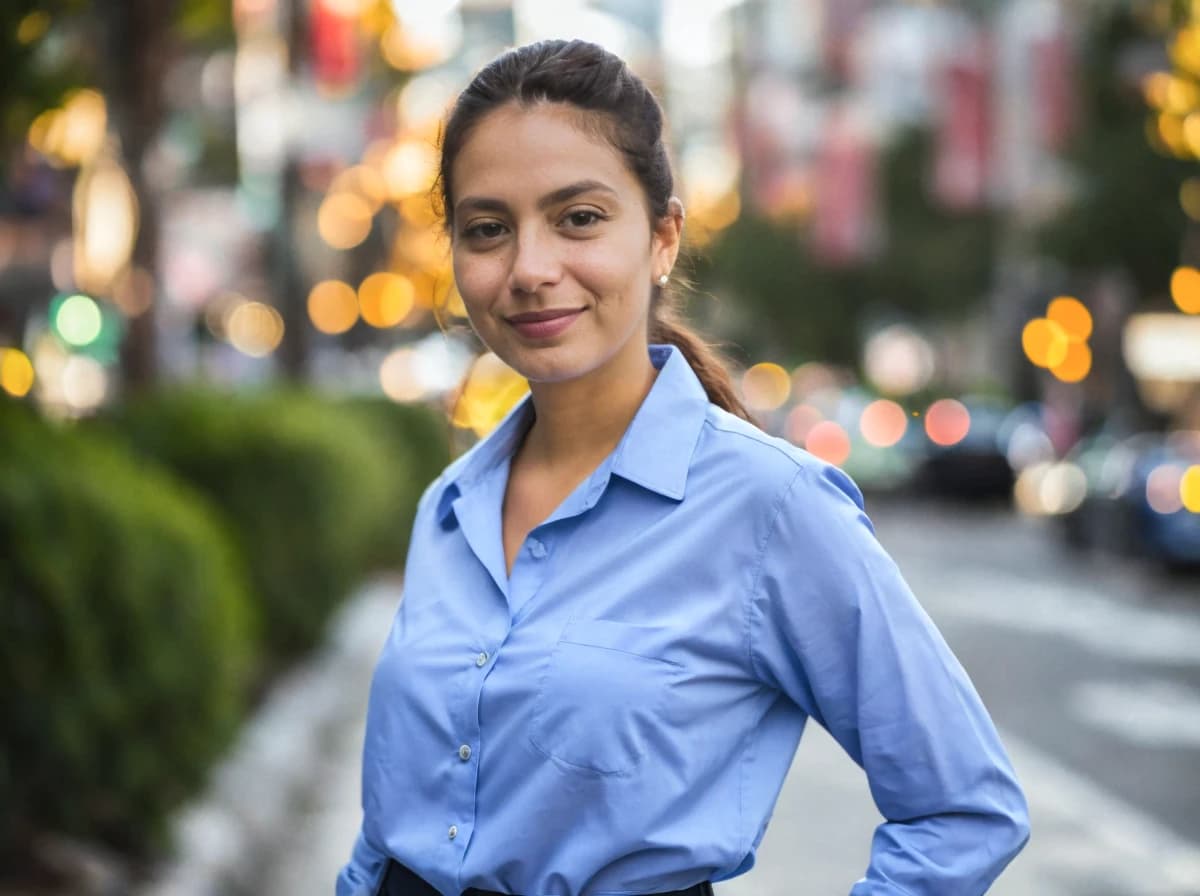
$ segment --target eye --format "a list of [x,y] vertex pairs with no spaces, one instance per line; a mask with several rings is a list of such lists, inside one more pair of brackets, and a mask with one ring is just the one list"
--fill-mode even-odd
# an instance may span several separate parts
[[587,228],[600,221],[604,220],[604,216],[598,212],[586,209],[580,209],[568,213],[563,220],[573,229],[582,229]]
[[498,222],[494,221],[481,221],[467,226],[463,231],[463,236],[469,239],[488,240],[499,237],[504,232],[504,226]]

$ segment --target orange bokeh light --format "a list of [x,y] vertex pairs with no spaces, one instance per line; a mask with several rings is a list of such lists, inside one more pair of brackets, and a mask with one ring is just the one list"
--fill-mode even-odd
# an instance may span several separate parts
[[1069,340],[1073,343],[1084,342],[1089,338],[1093,330],[1093,318],[1089,311],[1083,303],[1074,297],[1063,296],[1055,299],[1048,305],[1047,319],[1058,323],[1065,332]]
[[1051,372],[1061,381],[1071,383],[1079,382],[1086,378],[1092,368],[1092,352],[1086,344],[1081,342],[1072,342],[1069,347],[1066,358],[1059,364],[1051,368]]
[[849,436],[845,429],[835,422],[826,420],[816,424],[811,428],[805,441],[805,449],[820,459],[835,465],[841,465],[848,459],[851,452],[851,444]]
[[935,444],[945,447],[957,444],[968,434],[970,427],[970,414],[963,404],[953,399],[941,399],[931,405],[925,415],[925,428],[928,436]]
[[865,440],[873,446],[882,448],[895,445],[903,437],[908,425],[907,415],[903,408],[895,402],[885,399],[872,402],[864,410],[860,419],[860,430]]
[[1027,323],[1022,334],[1022,345],[1026,355],[1032,363],[1040,367],[1049,368],[1062,363],[1066,358],[1070,341],[1066,331],[1059,322],[1044,318],[1038,318]]

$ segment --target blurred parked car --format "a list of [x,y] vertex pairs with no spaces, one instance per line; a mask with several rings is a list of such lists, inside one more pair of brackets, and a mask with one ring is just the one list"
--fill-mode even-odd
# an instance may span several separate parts
[[1200,567],[1200,513],[1188,509],[1183,500],[1182,482],[1188,468],[1200,465],[1200,432],[1182,431],[1168,434],[1142,433],[1122,439],[1103,433],[1081,442],[1061,463],[1043,471],[1043,488],[1049,482],[1051,495],[1065,492],[1055,485],[1059,477],[1078,482],[1078,495],[1067,495],[1060,507],[1048,506],[1046,510],[1059,518],[1066,543],[1079,549],[1099,549],[1126,556],[1146,555],[1172,568]]
[[914,486],[920,493],[973,500],[1010,499],[1015,479],[1014,471],[1007,455],[1007,446],[1004,439],[1007,421],[1012,409],[997,400],[975,397],[965,397],[959,400],[969,415],[969,428],[962,438],[950,445],[937,444],[926,435],[924,456],[915,471]]

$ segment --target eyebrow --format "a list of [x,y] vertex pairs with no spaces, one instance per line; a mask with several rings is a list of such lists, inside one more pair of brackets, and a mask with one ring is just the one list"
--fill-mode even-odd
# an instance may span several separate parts
[[[598,180],[582,180],[555,190],[538,199],[538,208],[543,210],[568,201],[580,195],[591,192],[605,192],[617,197],[617,191]],[[507,204],[502,200],[485,197],[469,197],[460,200],[455,209],[455,214],[461,214],[466,211],[487,211],[504,212],[508,210]]]

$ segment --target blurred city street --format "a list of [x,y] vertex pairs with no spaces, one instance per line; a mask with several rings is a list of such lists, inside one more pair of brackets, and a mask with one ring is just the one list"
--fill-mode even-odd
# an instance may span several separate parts
[[[1034,829],[1030,844],[989,892],[1004,896],[1189,896],[1200,893],[1200,638],[1200,603],[1196,579],[1170,578],[1152,568],[1064,554],[1048,524],[996,508],[958,507],[925,502],[868,500],[868,509],[881,539],[967,669],[991,711],[1030,799]],[[724,896],[796,896],[844,893],[864,873],[873,829],[879,822],[862,773],[823,730],[813,723],[806,732],[762,846],[755,870],[715,888]],[[364,662],[357,667],[362,679],[344,684],[346,723],[327,742],[326,760],[263,891],[266,896],[316,896],[330,892],[331,881],[347,855],[359,822],[358,775],[369,661],[382,638],[391,604],[378,594],[369,605],[379,626],[360,625]]]

